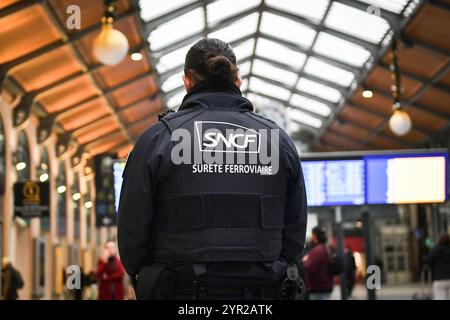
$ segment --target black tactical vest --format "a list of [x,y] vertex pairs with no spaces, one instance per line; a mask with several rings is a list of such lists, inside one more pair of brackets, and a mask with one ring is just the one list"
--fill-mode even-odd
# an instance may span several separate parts
[[[283,151],[277,149],[279,166],[277,174],[262,173],[268,167],[258,161],[250,166],[250,159],[240,166],[224,167],[229,163],[224,161],[222,168],[208,166],[205,162],[174,165],[172,175],[164,181],[158,182],[153,229],[153,241],[152,245],[153,261],[188,262],[255,261],[273,261],[279,258],[282,247],[282,231],[284,226],[285,196],[288,176],[281,159]],[[238,95],[218,93],[196,97],[189,107],[176,113],[165,116],[162,120],[173,134],[178,129],[183,129],[191,135],[190,146],[202,154],[217,155],[211,148],[201,151],[203,147],[213,144],[220,137],[224,146],[234,138],[228,132],[239,127],[251,129],[250,133],[264,129],[268,130],[278,128],[275,124],[251,112],[251,106],[247,100]],[[255,134],[236,136],[234,142],[239,142],[241,149],[256,141]],[[257,136],[260,145],[265,145],[270,150],[272,140]],[[205,140],[207,129],[214,132]],[[250,156],[241,151],[240,156]],[[230,157],[233,152],[224,153]],[[191,154],[192,163],[195,155]],[[278,141],[281,147],[281,136]]]

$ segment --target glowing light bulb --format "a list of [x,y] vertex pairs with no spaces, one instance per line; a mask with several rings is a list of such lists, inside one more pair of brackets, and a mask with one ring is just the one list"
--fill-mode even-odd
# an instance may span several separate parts
[[44,173],[40,175],[39,180],[42,182],[44,182],[48,180],[49,179],[49,175],[46,173]]
[[124,34],[118,30],[114,29],[112,24],[107,23],[102,26],[102,30],[98,36],[94,39],[93,46],[93,52],[98,61],[106,65],[114,65],[118,63],[124,59],[128,52],[129,46],[128,41]]
[[390,128],[396,135],[401,136],[407,134],[410,130],[412,126],[412,122],[410,117],[409,116],[405,111],[399,110],[395,110],[389,120],[389,124]]
[[57,187],[57,192],[60,194],[64,193],[66,190],[66,186],[62,185]]

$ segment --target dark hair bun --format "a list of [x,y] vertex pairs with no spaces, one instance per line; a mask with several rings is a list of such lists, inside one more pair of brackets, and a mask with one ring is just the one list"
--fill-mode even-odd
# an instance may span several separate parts
[[208,59],[208,75],[211,80],[226,81],[234,78],[235,73],[232,62],[225,56],[221,55],[217,55]]

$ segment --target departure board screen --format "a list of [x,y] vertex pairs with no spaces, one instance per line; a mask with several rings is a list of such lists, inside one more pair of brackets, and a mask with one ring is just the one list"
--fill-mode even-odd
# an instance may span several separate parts
[[364,161],[361,159],[355,159],[353,160],[336,160],[302,161],[302,165],[305,181],[308,204],[310,206],[324,206],[347,205],[355,205],[364,204],[365,200],[365,172]]
[[417,155],[387,155],[368,156],[364,157],[366,164],[366,172],[367,204],[381,204],[432,203],[445,202],[448,194],[447,187],[448,175],[447,170],[448,154],[419,154]]

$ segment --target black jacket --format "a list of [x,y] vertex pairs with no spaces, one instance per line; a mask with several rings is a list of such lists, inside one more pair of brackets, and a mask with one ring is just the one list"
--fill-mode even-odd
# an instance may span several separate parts
[[[139,138],[127,161],[120,199],[118,223],[118,241],[121,259],[127,272],[132,276],[156,259],[153,255],[164,258],[171,257],[170,261],[187,261],[192,250],[193,260],[210,261],[260,261],[281,259],[296,262],[303,252],[307,215],[306,195],[300,161],[295,146],[284,131],[279,130],[279,170],[274,176],[241,171],[229,175],[225,172],[209,174],[195,172],[193,167],[182,164],[174,164],[171,157],[172,152],[177,143],[171,140],[175,129],[184,128],[195,135],[197,123],[214,123],[224,131],[223,126],[230,124],[255,129],[279,129],[274,123],[252,112],[253,108],[251,102],[243,97],[236,85],[224,87],[202,82],[186,95],[178,112],[166,116],[146,130]],[[250,248],[257,237],[262,242],[267,241],[267,247],[262,246],[256,250],[244,250],[238,246],[245,247],[247,240]],[[209,245],[208,241],[213,241],[212,247],[220,245],[220,253],[205,249]],[[255,223],[262,225],[263,233],[253,234]],[[259,209],[262,213],[259,221],[254,219]],[[200,250],[194,250],[197,242]],[[280,235],[278,239],[276,229]]]
[[433,280],[450,280],[450,245],[436,245],[431,251],[429,256],[428,263],[432,271]]

